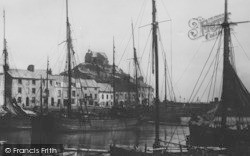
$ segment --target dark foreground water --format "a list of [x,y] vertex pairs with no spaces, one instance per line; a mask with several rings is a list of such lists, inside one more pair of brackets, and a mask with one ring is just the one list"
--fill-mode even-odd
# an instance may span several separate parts
[[[110,144],[115,144],[121,146],[129,147],[134,147],[134,145],[138,145],[142,150],[146,144],[148,148],[153,145],[155,136],[154,129],[154,125],[150,124],[146,124],[141,126],[138,130],[132,131],[133,130],[127,131],[114,131],[96,132],[70,133],[56,134],[49,137],[50,142],[48,143],[55,144],[62,144],[66,145],[70,147],[76,147],[96,149],[109,149]],[[163,145],[170,141],[176,143],[185,144],[185,136],[189,133],[187,127],[181,127],[161,125],[160,128],[160,139],[167,142],[162,142]],[[23,131],[13,132],[0,132],[0,141],[6,141],[10,144],[31,144],[34,138],[34,134],[32,137],[32,132],[28,130]],[[39,139],[37,134],[35,140]]]

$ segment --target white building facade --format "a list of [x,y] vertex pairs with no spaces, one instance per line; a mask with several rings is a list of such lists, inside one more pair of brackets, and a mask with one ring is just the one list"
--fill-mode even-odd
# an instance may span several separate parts
[[111,108],[113,105],[113,89],[111,85],[107,83],[98,83],[99,89],[99,95],[98,93],[99,99],[99,105],[100,107]]

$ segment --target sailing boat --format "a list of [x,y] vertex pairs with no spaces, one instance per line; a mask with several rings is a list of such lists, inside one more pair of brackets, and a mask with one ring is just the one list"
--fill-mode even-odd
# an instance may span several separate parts
[[[246,123],[244,119],[247,115],[246,110],[249,110],[250,106],[250,95],[248,91],[239,77],[236,72],[233,63],[233,58],[231,45],[231,34],[230,30],[231,26],[236,25],[240,23],[245,23],[249,21],[239,22],[228,22],[228,7],[227,0],[225,0],[224,22],[222,24],[216,25],[221,27],[223,31],[224,35],[224,41],[223,64],[223,82],[221,100],[217,107],[214,110],[210,111],[202,117],[193,116],[189,124],[190,135],[188,137],[188,145],[193,146],[206,146],[231,148],[243,145],[250,146],[250,132],[249,123]],[[236,122],[234,125],[230,125],[230,118],[235,118]],[[209,121],[207,123],[198,121],[205,120],[205,116],[211,116],[205,121]]]
[[3,11],[4,24],[4,28],[3,49],[4,61],[3,70],[3,74],[1,74],[1,78],[3,81],[3,102],[1,107],[0,108],[0,130],[10,130],[27,129],[31,129],[31,118],[36,115],[33,111],[29,111],[24,109],[18,105],[16,100],[14,98],[12,99],[11,91],[12,87],[12,78],[10,72],[8,61],[7,40],[6,42],[5,33],[5,11]]
[[[137,54],[135,46],[134,35],[134,29],[133,22],[131,23],[132,31],[133,53],[134,75],[135,74],[134,78],[135,82],[131,82],[131,78],[129,73],[126,77],[127,93],[126,92],[125,99],[126,99],[125,104],[118,104],[117,105],[118,101],[114,101],[114,103],[116,102],[116,105],[113,106],[111,110],[116,114],[118,114],[118,113],[124,116],[134,116],[134,117],[138,116],[139,113],[140,115],[140,120],[144,120],[145,122],[146,116],[148,119],[150,115],[151,115],[148,110],[149,109],[148,106],[145,105],[145,101],[144,104],[141,101],[140,103],[139,95],[140,85],[138,73],[140,69],[139,63],[138,61]],[[115,81],[115,70],[113,72],[113,87],[115,92],[116,84],[122,83],[124,82]],[[115,69],[115,66],[113,63],[113,69]],[[143,85],[146,85],[142,81]],[[112,95],[115,96],[115,95],[116,94]],[[134,93],[135,91],[135,95]]]
[[152,40],[153,50],[155,58],[155,82],[155,140],[153,146],[153,152],[151,151],[150,153],[146,148],[144,152],[140,151],[136,151],[135,149],[126,149],[114,146],[111,146],[110,149],[110,155],[113,156],[131,155],[132,156],[141,156],[158,155],[166,155],[161,153],[160,147],[159,128],[159,84],[159,76],[158,57],[158,34],[157,36],[158,23],[156,20],[156,7],[155,0],[152,0],[152,16],[153,14],[152,21]]
[[[89,114],[83,114],[83,112],[73,112],[71,107],[72,97],[71,98],[72,92],[72,62],[71,62],[74,56],[71,34],[69,19],[68,14],[68,0],[66,0],[66,32],[67,54],[67,70],[65,75],[67,76],[67,98],[68,96],[67,103],[67,113],[65,114],[59,113],[61,114],[53,114],[49,113],[46,118],[42,121],[42,128],[51,132],[75,132],[80,131],[78,132],[89,131],[100,131],[119,130],[123,130],[132,129],[136,128],[139,122],[140,121],[136,118],[132,117],[124,118],[116,118],[109,116],[104,118],[102,117],[90,117]],[[35,128],[40,125],[34,125],[35,130],[40,128]],[[115,50],[113,44],[113,52],[115,55]],[[83,81],[81,78],[79,82],[81,86],[81,83]],[[46,122],[52,123],[46,126]],[[114,104],[115,102],[115,95],[114,97]],[[80,104],[82,107],[82,104],[80,100]],[[84,87],[81,87],[81,90],[83,93],[82,88]],[[115,65],[112,66],[115,67]]]

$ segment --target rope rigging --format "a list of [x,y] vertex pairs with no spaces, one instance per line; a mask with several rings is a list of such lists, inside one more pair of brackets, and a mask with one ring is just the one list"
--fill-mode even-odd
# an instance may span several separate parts
[[232,33],[236,40],[239,45],[244,53],[247,59],[250,61],[250,58],[247,54],[245,50],[239,41],[237,37],[233,31]]
[[214,68],[210,81],[209,81],[207,86],[203,93],[205,93],[205,92],[209,85],[210,87],[208,95],[209,96],[212,84],[213,81],[212,81],[214,77],[214,75],[216,71],[215,68],[216,70],[216,66],[218,66],[218,64],[219,52],[221,43],[222,35],[220,35],[219,44],[219,48],[217,50],[216,54],[209,67],[199,86],[195,94],[194,95],[192,100],[191,100],[192,102],[197,95],[207,76],[213,64],[214,64]]
[[[141,8],[139,12],[139,16],[138,14],[135,24],[135,28],[137,26],[141,15],[141,21],[144,14],[146,4],[147,0],[144,0]],[[132,34],[130,32],[129,35],[130,33],[129,37],[130,36],[128,41],[123,52],[119,61],[118,62],[117,66],[118,68],[120,64],[123,59],[125,52],[126,52],[130,42],[132,38]]]
[[[220,36],[219,34],[216,38],[216,39],[210,52],[208,57],[205,62],[204,66],[203,66],[200,74],[198,78],[192,91],[189,99],[188,102],[191,102],[192,100],[192,96],[193,98],[194,99],[193,95],[197,85],[198,85],[198,83],[203,73],[203,71],[204,71],[207,64],[210,58],[214,48]],[[222,32],[222,31],[223,30],[219,31]]]
[[163,42],[162,44],[162,39],[159,27],[158,29],[159,39],[162,51],[163,61],[166,67],[165,66],[167,74],[166,76],[168,76],[164,78],[167,79],[167,86],[169,86],[168,89],[169,87],[169,92],[168,92],[170,96],[171,101],[172,100],[175,99],[175,95],[172,83],[171,74],[169,72],[169,68],[166,58],[166,53],[164,49]]

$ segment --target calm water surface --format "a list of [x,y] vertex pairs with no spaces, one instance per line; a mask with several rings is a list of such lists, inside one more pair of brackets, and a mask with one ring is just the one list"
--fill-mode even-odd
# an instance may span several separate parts
[[[72,147],[92,148],[97,149],[109,149],[110,144],[114,144],[122,146],[128,146],[132,147],[137,144],[142,150],[145,144],[149,147],[153,146],[155,136],[154,129],[154,125],[150,124],[140,126],[139,130],[133,131],[132,130],[128,131],[118,131],[96,132],[71,133],[57,134],[49,136],[49,143],[58,144],[63,144]],[[171,140],[171,142],[185,144],[185,135],[188,135],[188,127],[182,127],[170,126],[160,125],[160,139],[164,141],[165,140],[168,142]],[[31,131],[25,130],[26,131],[10,132],[0,132],[0,141],[6,141],[11,144],[31,144],[34,138],[34,134],[33,137]],[[37,136],[35,136],[35,139],[38,139]],[[167,144],[164,142],[162,142],[162,144]]]

